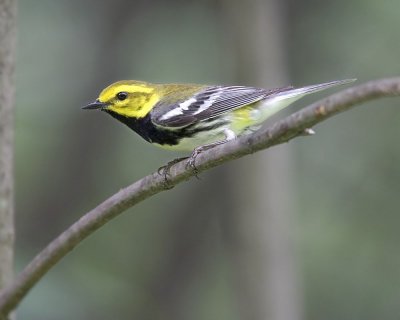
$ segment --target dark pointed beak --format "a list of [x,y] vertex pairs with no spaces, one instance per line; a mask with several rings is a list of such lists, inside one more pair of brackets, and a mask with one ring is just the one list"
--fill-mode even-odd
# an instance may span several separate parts
[[101,109],[99,110],[105,109],[108,105],[107,103],[101,102],[98,100],[97,100],[81,108],[84,109]]

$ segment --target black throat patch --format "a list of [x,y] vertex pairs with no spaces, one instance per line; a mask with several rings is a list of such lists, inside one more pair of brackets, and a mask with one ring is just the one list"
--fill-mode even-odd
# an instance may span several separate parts
[[103,110],[116,119],[123,123],[133,130],[143,138],[147,141],[151,143],[156,143],[162,145],[177,145],[181,139],[185,136],[185,132],[182,132],[182,130],[170,131],[172,130],[165,130],[161,128],[155,126],[152,122],[149,114],[144,117],[139,119],[135,118],[126,117],[109,110]]

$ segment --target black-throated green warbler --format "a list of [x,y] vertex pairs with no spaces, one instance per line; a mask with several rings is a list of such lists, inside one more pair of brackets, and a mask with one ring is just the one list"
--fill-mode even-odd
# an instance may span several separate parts
[[354,81],[354,79],[335,81],[298,88],[288,87],[272,89],[238,86],[213,86],[190,84],[154,84],[145,82],[129,80],[116,82],[103,90],[96,101],[87,105],[83,109],[98,109],[109,114],[129,127],[150,143],[166,148],[177,150],[193,150],[192,159],[201,151],[233,139],[240,135],[252,132],[258,129],[266,119],[305,95],[331,87],[348,83]]

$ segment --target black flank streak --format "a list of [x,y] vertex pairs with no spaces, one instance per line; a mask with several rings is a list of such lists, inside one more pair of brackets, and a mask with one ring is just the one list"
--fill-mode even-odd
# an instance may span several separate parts
[[[174,130],[166,130],[156,126],[152,122],[149,114],[143,118],[138,119],[126,117],[118,114],[114,112],[107,110],[103,110],[112,116],[116,119],[123,123],[133,130],[143,138],[147,141],[155,143],[162,145],[170,145],[172,146],[177,145],[182,138],[188,138],[192,137],[198,133],[198,132],[211,130],[220,127],[228,122],[221,122],[213,125],[207,126],[200,128],[196,128],[198,123],[192,124],[186,127]],[[214,119],[209,119],[210,122]]]

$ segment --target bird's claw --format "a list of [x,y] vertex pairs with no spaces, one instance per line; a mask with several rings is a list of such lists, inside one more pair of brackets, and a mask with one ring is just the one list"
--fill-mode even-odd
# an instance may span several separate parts
[[169,186],[168,176],[170,175],[170,168],[174,165],[182,161],[187,159],[189,157],[181,157],[168,162],[167,164],[161,167],[157,170],[158,174],[163,176],[164,178],[164,183],[166,187],[167,188],[171,188],[173,187]]
[[196,177],[196,178],[200,179],[198,175],[198,170],[195,163],[196,162],[196,158],[203,150],[203,148],[202,147],[199,147],[195,148],[188,160],[186,167],[191,169]]
[[196,178],[200,179],[198,175],[198,170],[195,163],[196,162],[196,158],[202,151],[208,149],[203,146],[201,146],[194,149],[190,157],[177,158],[169,162],[165,165],[159,168],[157,172],[164,177],[164,183],[166,187],[167,188],[171,188],[171,186],[169,186],[168,176],[170,175],[170,168],[177,163],[178,163],[184,160],[188,159],[186,166],[186,169],[191,169],[196,177]]

